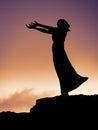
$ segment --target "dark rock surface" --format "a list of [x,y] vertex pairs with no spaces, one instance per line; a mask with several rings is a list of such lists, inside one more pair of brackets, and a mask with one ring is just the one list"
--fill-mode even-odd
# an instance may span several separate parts
[[51,129],[56,128],[61,130],[64,129],[70,129],[79,128],[77,129],[93,128],[93,130],[98,127],[98,95],[93,95],[89,96],[85,95],[73,95],[69,96],[60,96],[50,97],[39,99],[36,101],[36,105],[31,108],[30,107],[30,112],[26,113],[18,113],[7,111],[9,112],[1,112],[0,115],[0,125],[2,128],[3,129],[7,128],[8,129],[12,129],[14,130],[15,128],[17,129],[22,128],[35,129]]

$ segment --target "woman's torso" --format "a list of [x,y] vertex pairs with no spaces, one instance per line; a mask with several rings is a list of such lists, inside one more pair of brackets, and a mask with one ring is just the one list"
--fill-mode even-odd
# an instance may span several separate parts
[[54,53],[56,51],[57,52],[58,50],[58,52],[62,50],[64,50],[64,44],[65,38],[67,34],[67,32],[66,31],[62,29],[56,28],[53,33],[52,35],[53,45],[52,49]]

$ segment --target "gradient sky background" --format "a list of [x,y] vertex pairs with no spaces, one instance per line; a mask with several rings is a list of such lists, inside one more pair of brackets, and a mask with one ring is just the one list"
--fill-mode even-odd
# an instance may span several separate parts
[[52,58],[52,53],[51,49],[52,45],[51,35],[41,33],[35,30],[30,30],[25,27],[25,24],[27,24],[34,20],[36,20],[41,23],[53,26],[56,26],[56,23],[59,18],[63,18],[67,20],[71,26],[70,28],[71,30],[66,37],[65,46],[66,51],[71,62],[75,69],[80,75],[89,77],[89,79],[78,88],[68,93],[71,95],[78,94],[85,94],[87,95],[98,94],[98,0],[0,0],[0,111],[11,111],[20,112],[29,111],[31,107],[35,104],[36,99],[43,97],[60,95],[60,88],[58,79],[53,65]]

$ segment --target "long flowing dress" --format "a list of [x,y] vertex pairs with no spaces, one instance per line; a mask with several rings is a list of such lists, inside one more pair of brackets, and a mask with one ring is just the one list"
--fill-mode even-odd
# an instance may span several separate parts
[[70,62],[66,53],[64,49],[64,41],[67,34],[67,30],[66,32],[61,29],[57,28],[55,32],[54,32],[52,36],[53,42],[52,49],[53,55],[53,59],[54,65],[57,75],[59,79],[61,90],[61,94],[68,93],[69,91],[73,91],[72,90],[77,88],[78,87],[89,78],[85,77],[83,77],[78,74],[77,73]]

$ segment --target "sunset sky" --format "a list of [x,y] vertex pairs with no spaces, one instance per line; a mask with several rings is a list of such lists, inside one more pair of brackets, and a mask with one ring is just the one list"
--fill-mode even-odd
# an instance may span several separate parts
[[90,95],[94,94],[98,94],[98,0],[1,0],[0,3],[0,111],[11,111],[20,112],[29,111],[30,107],[34,106],[36,99],[43,97],[48,97],[53,96],[60,95],[60,88],[59,81],[54,68],[52,58],[52,52],[51,50],[52,46],[52,42],[51,35],[42,33],[35,30],[30,30],[25,27],[25,25],[35,20],[41,23],[48,25],[55,26],[58,19],[63,18],[69,22],[71,31],[68,34],[65,41],[65,48],[68,56],[72,64],[77,72],[81,75],[90,78],[75,90],[69,92],[69,95],[82,94]]

